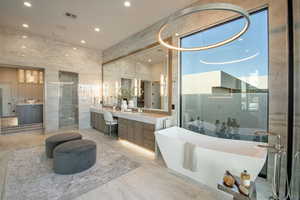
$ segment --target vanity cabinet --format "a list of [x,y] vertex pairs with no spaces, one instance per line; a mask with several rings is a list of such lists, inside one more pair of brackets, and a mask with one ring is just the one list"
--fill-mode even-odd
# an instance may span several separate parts
[[[117,131],[115,126],[114,128],[113,126],[112,133],[113,133],[117,132],[120,139],[126,140],[137,145],[148,149],[152,151],[155,151],[155,138],[154,134],[155,130],[155,124],[153,124],[142,122],[139,121],[126,119],[127,118],[118,117],[118,122]],[[91,127],[99,131],[104,133],[108,133],[108,127],[105,123],[104,116],[102,113],[95,112],[91,112],[90,120],[91,122]]]
[[103,114],[92,112],[91,113],[91,127],[101,132],[106,133],[107,133],[107,129],[105,123],[104,117]]
[[19,124],[21,125],[39,123],[43,123],[43,105],[37,105],[25,104],[23,105],[17,105],[17,109],[16,110],[18,118]]
[[122,120],[122,123],[120,123],[120,119],[119,118],[118,125],[118,134],[119,138],[123,139],[127,138],[125,139],[128,139],[128,126],[125,120]]
[[148,149],[154,151],[155,149],[155,135],[154,137],[155,126],[154,124],[150,124],[122,118],[119,118],[118,121],[119,126],[118,130],[119,138],[121,139],[128,140],[128,141]]

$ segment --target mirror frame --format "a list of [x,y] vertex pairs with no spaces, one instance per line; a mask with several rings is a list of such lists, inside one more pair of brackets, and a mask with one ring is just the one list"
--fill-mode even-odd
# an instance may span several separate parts
[[[172,50],[168,49],[168,109],[167,111],[156,109],[147,108],[143,108],[143,112],[147,113],[151,113],[164,114],[171,115],[172,113],[172,88],[173,88],[172,69],[173,65],[172,64],[173,59],[172,58]],[[127,54],[102,63],[102,88],[102,101],[104,104],[103,94],[103,90],[104,90],[103,86],[104,80],[104,65],[106,65],[116,61],[138,53],[152,48],[157,46],[162,45],[158,42],[155,42],[145,47],[131,52]],[[164,40],[170,44],[172,44],[172,38],[170,37]],[[103,104],[103,107],[110,107],[112,106],[107,106]]]

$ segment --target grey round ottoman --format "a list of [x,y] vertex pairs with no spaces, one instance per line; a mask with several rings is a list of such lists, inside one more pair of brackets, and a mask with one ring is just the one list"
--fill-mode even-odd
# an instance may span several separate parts
[[53,152],[56,146],[57,146],[63,143],[70,141],[77,140],[81,140],[82,138],[82,136],[80,134],[76,133],[62,133],[64,134],[59,134],[52,136],[48,137],[45,142],[46,154],[48,158],[53,158]]
[[60,174],[71,174],[81,172],[91,167],[95,164],[96,160],[96,143],[92,141],[88,140],[76,140],[68,142],[67,142],[60,145],[55,148],[53,153],[54,157],[54,172]]

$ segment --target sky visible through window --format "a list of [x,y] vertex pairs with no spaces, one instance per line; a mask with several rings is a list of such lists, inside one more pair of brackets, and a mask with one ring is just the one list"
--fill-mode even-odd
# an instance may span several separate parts
[[[268,74],[268,14],[266,9],[262,11],[251,14],[251,23],[250,27],[246,33],[238,39],[226,45],[220,47],[202,51],[190,52],[182,52],[182,75],[207,72],[212,71],[217,71],[221,70],[230,74],[236,77],[244,77],[253,74],[260,76],[264,76]],[[242,18],[226,23],[186,37],[181,39],[181,47],[192,47],[209,45],[226,39],[240,31],[244,24],[244,19]]]

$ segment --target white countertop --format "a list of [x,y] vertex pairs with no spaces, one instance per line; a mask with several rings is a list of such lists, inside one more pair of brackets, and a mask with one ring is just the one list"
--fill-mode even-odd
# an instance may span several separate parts
[[91,107],[90,110],[91,112],[102,113],[106,110],[112,113],[114,117],[117,117],[132,120],[138,121],[146,123],[155,124],[157,129],[161,126],[162,126],[164,120],[169,119],[171,119],[171,116],[165,114],[147,113],[129,112],[114,111],[111,109],[107,108],[103,108]]

